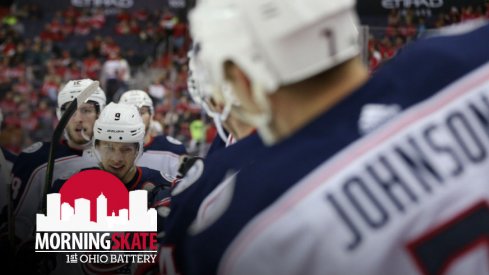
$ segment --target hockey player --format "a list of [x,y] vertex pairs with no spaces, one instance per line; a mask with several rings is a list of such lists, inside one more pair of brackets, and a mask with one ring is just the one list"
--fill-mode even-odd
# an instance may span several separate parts
[[[23,150],[13,166],[12,195],[15,207],[15,234],[23,240],[29,238],[35,229],[35,215],[41,206],[47,162],[50,144],[49,142],[38,142]],[[65,138],[61,143],[55,153],[54,178],[68,177],[72,173],[84,168],[93,166],[96,161],[90,149],[93,135],[93,125],[101,110],[105,107],[106,99],[104,91],[99,88],[96,92],[89,97],[87,102],[80,105],[67,124],[64,134]],[[59,120],[70,102],[79,95],[83,89],[93,82],[89,78],[80,80],[71,80],[63,87],[58,96],[56,112]]]
[[260,136],[269,147],[252,163],[242,168],[238,174],[219,186],[201,204],[198,217],[191,226],[185,249],[186,271],[190,274],[489,274],[487,251],[487,227],[489,220],[489,189],[487,178],[489,167],[489,62],[489,53],[485,46],[489,41],[489,25],[474,25],[461,27],[449,34],[412,43],[368,79],[368,73],[358,57],[358,21],[353,0],[321,1],[317,0],[295,1],[266,1],[211,0],[200,1],[190,17],[193,38],[201,42],[200,57],[205,61],[214,85],[230,84],[251,123],[256,126]]
[[[104,109],[94,124],[93,145],[94,154],[98,161],[98,165],[82,170],[93,169],[101,169],[110,173],[119,178],[129,191],[141,189],[148,191],[148,207],[154,207],[158,211],[162,208],[168,208],[170,203],[170,193],[171,183],[164,179],[161,172],[145,167],[141,167],[136,164],[143,152],[143,146],[145,134],[145,126],[137,108],[133,105],[110,103]],[[87,274],[125,274],[130,264],[125,263],[117,264],[106,264],[89,263],[81,265],[82,270]],[[52,192],[58,192],[66,181],[68,179],[59,179],[54,182]],[[162,232],[164,225],[164,216],[158,215],[158,232]]]
[[[8,188],[7,184],[10,179],[11,170],[17,156],[3,147],[0,147],[0,183],[1,181],[0,188],[1,188],[0,193],[1,202],[0,203],[0,231],[2,231],[7,221],[7,210],[9,195],[7,192]],[[0,108],[0,131],[3,120],[3,114]]]
[[[11,170],[17,156],[11,152],[0,146],[0,189],[1,187],[0,194],[0,246],[3,248],[0,252],[0,256],[4,259],[9,259],[11,251],[8,248],[14,243],[13,235],[9,235],[9,231],[10,231],[12,227],[9,228],[8,219],[9,221],[9,207],[14,207],[11,204],[9,190],[8,181],[10,180]],[[3,121],[3,114],[1,109],[0,112],[0,128]]]
[[199,52],[199,45],[197,42],[188,54],[189,62],[188,90],[194,102],[200,105],[207,115],[212,118],[217,130],[218,135],[209,148],[207,155],[213,154],[218,149],[227,147],[238,140],[250,135],[254,130],[254,128],[240,119],[238,114],[240,105],[236,98],[232,94],[228,86],[216,87],[211,87],[204,84],[208,82],[205,72],[202,68],[204,66],[195,56],[195,52]]
[[166,189],[170,189],[170,182],[166,181],[162,176],[162,172],[137,165],[139,159],[143,154],[143,146],[145,134],[145,125],[137,109],[131,105],[110,103],[102,113],[100,118],[95,122],[94,129],[94,151],[99,161],[100,168],[111,173],[120,179],[126,186],[128,190],[143,189],[149,190],[145,184],[152,184],[151,189],[156,186],[160,186]]
[[[185,274],[185,266],[182,265],[183,261],[182,253],[185,239],[192,221],[196,219],[199,207],[205,198],[217,185],[236,173],[243,166],[252,162],[264,146],[252,127],[240,120],[239,115],[239,103],[226,91],[200,85],[205,80],[197,80],[203,76],[198,73],[203,72],[201,67],[196,65],[195,55],[189,53],[190,77],[188,86],[194,101],[202,106],[205,111],[213,118],[216,126],[222,128],[222,125],[232,133],[227,138],[215,137],[221,141],[228,140],[224,150],[218,150],[207,155],[206,159],[202,161],[198,160],[190,166],[194,160],[190,160],[187,167],[188,172],[182,171],[181,173],[186,175],[178,184],[172,193],[171,211],[166,221],[165,236],[160,256],[160,265],[162,273],[171,273],[170,270],[179,270]],[[233,136],[239,137],[233,142],[229,142]],[[223,101],[228,95],[231,100]]]
[[138,161],[138,165],[161,171],[167,180],[172,181],[177,177],[177,173],[180,161],[180,156],[187,153],[185,148],[180,141],[168,136],[161,135],[153,137],[150,132],[150,125],[154,115],[154,109],[152,100],[147,93],[141,90],[130,90],[121,95],[119,102],[136,106],[138,108],[145,125],[146,134],[144,138],[144,153]]
[[[131,105],[110,103],[104,110],[94,126],[94,150],[96,155],[99,160],[99,166],[101,169],[111,173],[121,180],[129,191],[139,189],[147,190],[149,194],[148,202],[149,206],[158,209],[161,207],[168,208],[170,201],[170,191],[171,183],[163,178],[162,172],[137,165],[139,159],[143,154],[143,147],[146,125],[144,124],[137,108]],[[87,274],[97,273],[98,274],[111,274],[121,272],[127,264],[118,265],[88,264],[82,266],[84,270]],[[159,214],[158,221],[158,231],[161,232],[163,228],[164,217]]]

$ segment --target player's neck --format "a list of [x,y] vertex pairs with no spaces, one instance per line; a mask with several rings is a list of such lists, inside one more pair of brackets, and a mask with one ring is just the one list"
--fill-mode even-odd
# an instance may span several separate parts
[[239,140],[244,138],[251,134],[254,130],[254,128],[248,124],[244,123],[240,120],[236,118],[232,117],[232,114],[228,119],[231,127],[229,130],[230,132],[236,140]]
[[130,168],[126,174],[122,177],[121,181],[125,184],[126,184],[130,183],[135,176],[137,171],[137,169],[135,165],[134,166]]
[[277,140],[280,140],[292,134],[306,125],[311,121],[331,108],[352,93],[366,82],[368,78],[368,71],[359,59],[355,59],[345,64],[344,68],[333,73],[329,80],[318,86],[313,87],[305,85],[305,86],[293,87],[301,89],[290,89],[284,88],[271,95],[270,100],[273,109],[276,114],[272,121],[272,130]]

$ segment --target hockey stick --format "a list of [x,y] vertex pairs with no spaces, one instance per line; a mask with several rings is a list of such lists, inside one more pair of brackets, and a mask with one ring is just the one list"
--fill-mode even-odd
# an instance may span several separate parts
[[52,183],[53,178],[54,164],[55,153],[59,142],[63,134],[65,128],[72,116],[76,111],[81,103],[85,103],[86,100],[98,89],[99,85],[99,81],[93,81],[90,85],[83,90],[70,104],[66,110],[63,114],[60,120],[53,133],[51,141],[48,160],[47,164],[47,168],[44,187],[42,197],[42,213],[46,213],[46,196],[49,190]]

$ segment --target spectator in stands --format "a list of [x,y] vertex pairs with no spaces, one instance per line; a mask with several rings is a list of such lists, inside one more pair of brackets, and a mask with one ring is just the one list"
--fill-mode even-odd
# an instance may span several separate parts
[[148,93],[152,99],[155,103],[157,105],[161,104],[165,100],[166,90],[165,86],[162,83],[163,77],[159,78],[161,79],[157,79],[152,82],[153,83],[149,85],[148,89]]
[[130,70],[129,66],[127,62],[124,58],[120,57],[117,52],[112,52],[109,57],[109,58],[103,65],[101,73],[100,80],[104,83],[104,87],[109,102],[113,99],[114,95],[119,91],[123,92],[123,91],[127,90],[127,84],[130,78]]

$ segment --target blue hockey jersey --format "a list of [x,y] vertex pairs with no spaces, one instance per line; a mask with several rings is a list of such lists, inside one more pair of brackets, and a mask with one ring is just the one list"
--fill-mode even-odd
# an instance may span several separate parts
[[[129,182],[124,184],[128,191],[139,190],[148,190],[148,207],[158,208],[159,207],[168,207],[170,204],[170,193],[171,183],[164,179],[160,171],[159,171],[145,167],[137,167],[135,175]],[[65,179],[58,179],[54,181],[49,193],[58,193],[63,185],[67,181],[66,177]],[[166,216],[158,215],[158,232],[163,232],[165,220]],[[94,166],[83,170],[92,169],[101,169]]]
[[[489,216],[489,187],[486,179],[489,165],[489,52],[486,46],[489,42],[489,25],[466,33],[436,37],[411,43],[397,56],[387,63],[363,86],[288,138],[261,152],[220,190],[206,198],[199,211],[208,210],[191,225],[190,236],[185,241],[183,254],[186,274],[414,274],[439,274],[474,241],[487,235]],[[459,262],[464,274],[487,274],[487,256],[476,250],[471,262]],[[436,250],[438,257],[431,257]]]
[[[14,202],[15,212],[16,234],[22,239],[30,237],[31,233],[34,231],[35,215],[41,207],[42,197],[44,190],[46,170],[49,152],[50,143],[46,142],[37,142],[22,151],[16,160],[12,169],[13,178],[12,181],[12,195]],[[67,178],[74,173],[86,168],[96,166],[97,161],[91,149],[84,150],[84,151],[72,149],[64,141],[59,144],[55,153],[55,158],[53,174],[53,179],[62,178]]]
[[[4,148],[0,147],[6,162],[5,165],[6,165],[5,170],[7,174],[3,176],[3,173],[0,173],[0,198],[2,198],[0,202],[0,231],[6,223],[8,215],[7,212],[8,201],[7,203],[8,195],[6,192],[8,187],[6,185],[9,180],[10,173],[17,156]],[[0,167],[1,170],[4,167]]]
[[[165,236],[163,243],[164,246],[171,248],[172,256],[178,269],[183,269],[182,246],[189,227],[193,220],[197,217],[197,213],[200,205],[206,196],[213,191],[215,187],[227,177],[239,171],[240,168],[254,161],[254,157],[264,148],[263,144],[257,134],[255,133],[224,149],[215,152],[205,160],[203,167],[196,167],[196,171],[190,171],[189,175],[182,179],[173,193],[171,205],[171,211],[166,221]],[[187,185],[191,184],[181,191],[181,185]],[[198,170],[203,168],[203,172]]]
[[167,181],[172,181],[176,178],[178,169],[180,162],[180,156],[186,154],[187,152],[184,146],[177,140],[171,137],[159,135],[155,137],[148,143],[144,145],[144,151],[137,163],[138,166],[146,167],[160,171]]

